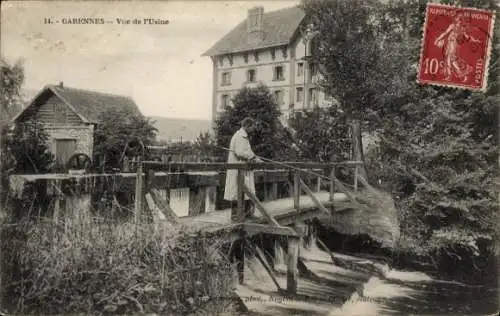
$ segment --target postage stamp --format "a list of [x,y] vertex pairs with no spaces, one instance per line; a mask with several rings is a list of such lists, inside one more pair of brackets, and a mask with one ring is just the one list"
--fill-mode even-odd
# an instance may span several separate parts
[[472,8],[455,7],[442,4],[428,3],[426,11],[417,80],[418,83],[466,89],[477,91],[485,91],[487,86],[488,70],[493,34],[494,20],[494,14],[490,11]]

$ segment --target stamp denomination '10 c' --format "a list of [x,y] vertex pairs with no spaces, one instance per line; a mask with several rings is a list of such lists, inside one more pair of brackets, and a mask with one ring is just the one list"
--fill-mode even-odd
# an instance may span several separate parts
[[488,66],[492,42],[494,19],[494,12],[470,8],[461,8],[431,3],[427,5],[422,46],[417,78],[417,83],[451,87],[481,91],[485,91],[487,86]]

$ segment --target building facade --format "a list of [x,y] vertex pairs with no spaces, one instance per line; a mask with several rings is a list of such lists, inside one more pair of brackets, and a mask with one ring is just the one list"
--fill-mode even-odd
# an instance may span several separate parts
[[298,7],[293,7],[265,13],[263,7],[256,7],[248,10],[248,17],[222,38],[203,55],[211,57],[213,65],[213,87],[212,116],[214,120],[226,105],[232,106],[232,97],[244,86],[255,86],[262,84],[268,86],[274,95],[285,118],[295,111],[325,106],[332,103],[332,99],[328,97],[323,93],[318,85],[320,75],[316,65],[308,61],[308,57],[314,50],[314,39],[306,31],[305,13]]

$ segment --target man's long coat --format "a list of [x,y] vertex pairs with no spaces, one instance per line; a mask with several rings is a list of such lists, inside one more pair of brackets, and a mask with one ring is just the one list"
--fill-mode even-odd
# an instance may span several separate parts
[[[248,139],[248,135],[244,129],[240,128],[232,137],[230,143],[230,150],[227,162],[230,163],[240,163],[245,162],[256,157],[255,153],[252,150]],[[224,197],[225,200],[232,201],[237,201],[237,170],[231,169],[233,170],[227,170]],[[245,183],[251,192],[255,194],[255,190],[254,171],[244,171]],[[249,197],[245,195],[245,199],[249,199]]]

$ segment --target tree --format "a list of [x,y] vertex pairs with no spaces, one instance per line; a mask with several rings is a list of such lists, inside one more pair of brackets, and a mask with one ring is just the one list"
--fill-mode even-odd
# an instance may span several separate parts
[[194,145],[195,149],[199,155],[205,159],[213,159],[216,155],[217,150],[216,146],[216,142],[212,135],[208,132],[204,132],[206,133],[200,133],[196,140],[195,139]]
[[54,156],[50,151],[47,144],[48,144],[49,136],[40,125],[35,122],[26,122],[15,127],[13,133],[7,137],[7,147],[15,163],[15,165],[12,172],[17,173],[32,174],[45,173],[50,172],[54,162]]
[[13,156],[9,151],[8,146],[8,138],[11,119],[15,114],[18,108],[20,108],[21,100],[20,90],[24,81],[24,70],[20,61],[15,64],[16,65],[11,66],[1,56],[0,61],[1,65],[0,88],[0,209],[5,209],[5,203],[8,191],[8,175],[15,169],[15,160]]
[[[377,130],[381,139],[378,154],[369,158],[368,170],[372,177],[371,182],[380,179],[385,183],[389,183],[395,197],[399,197],[402,244],[406,247],[415,246],[414,251],[444,251],[448,253],[457,245],[469,250],[471,255],[479,254],[479,243],[489,241],[491,246],[498,237],[498,201],[496,176],[498,172],[498,131],[499,77],[498,52],[493,49],[490,63],[488,91],[481,93],[416,84],[416,67],[418,61],[425,2],[421,1],[389,2],[385,4],[369,1],[306,1],[303,5],[318,33],[318,55],[313,59],[323,66],[319,68],[324,76],[323,87],[337,96],[350,118],[360,118],[368,122],[370,129]],[[475,1],[473,6],[490,9],[498,14],[498,5],[493,1],[485,0],[479,2]],[[457,5],[470,6],[470,1],[458,1]]]
[[115,168],[120,168],[124,157],[127,155],[142,155],[142,145],[147,146],[153,144],[157,131],[150,119],[136,114],[125,108],[116,108],[102,113],[99,119],[101,123],[97,125],[94,134],[94,161],[100,161],[97,167],[99,170]]
[[324,162],[349,160],[350,141],[348,134],[348,128],[346,116],[335,107],[328,108],[317,108],[311,111],[297,112],[293,115],[289,121],[289,125],[294,132],[294,137],[296,144],[300,149],[298,158],[302,160],[308,160]]
[[218,148],[218,155],[223,156],[227,156],[227,152],[220,147],[228,148],[232,136],[241,126],[241,121],[248,116],[255,119],[259,127],[254,135],[250,135],[250,140],[253,149],[257,155],[270,159],[288,160],[293,154],[291,147],[291,143],[280,120],[281,113],[278,104],[268,88],[262,84],[254,88],[244,87],[235,95],[232,101],[234,106],[227,106],[224,111],[215,122],[215,127],[216,141]]
[[317,64],[324,79],[319,83],[327,93],[336,97],[343,109],[351,119],[364,117],[364,108],[371,105],[371,100],[383,83],[379,81],[380,73],[378,61],[382,53],[377,35],[377,20],[380,13],[379,2],[375,0],[331,1],[322,1],[306,0],[302,4],[310,25],[310,31],[315,33],[314,41],[316,47],[311,58],[310,62]]
[[0,90],[0,173],[5,176],[7,171],[11,171],[15,168],[13,156],[8,153],[7,140],[9,133],[9,129],[11,125],[11,120],[14,116],[22,107],[21,88],[24,81],[24,69],[20,60],[13,65],[9,65],[2,57],[0,61],[1,65]]
[[[24,82],[24,68],[21,61],[17,61],[14,65],[9,65],[2,57],[1,76],[1,83],[0,88],[1,92],[0,103],[0,158],[1,164],[0,169],[2,176],[6,176],[11,173],[39,173],[48,172],[53,162],[54,157],[51,155],[47,146],[48,135],[44,132],[43,127],[33,123],[25,123],[19,126],[14,127],[11,123],[12,118],[23,108],[23,98],[21,93],[21,89]],[[8,186],[4,180],[1,187]]]
[[0,124],[3,128],[10,123],[10,119],[21,110],[23,103],[21,92],[21,88],[24,82],[24,68],[21,60],[17,61],[14,65],[9,65],[2,57],[0,61],[1,62],[0,106]]

